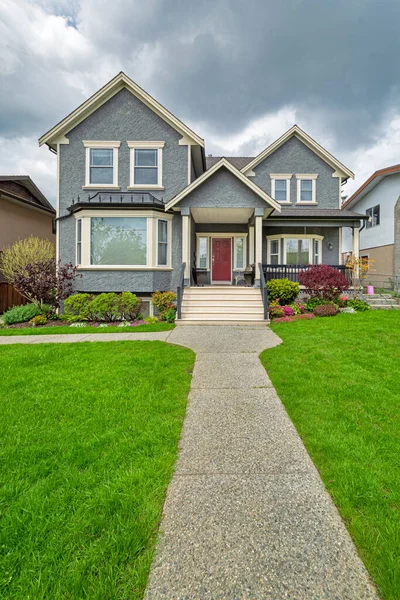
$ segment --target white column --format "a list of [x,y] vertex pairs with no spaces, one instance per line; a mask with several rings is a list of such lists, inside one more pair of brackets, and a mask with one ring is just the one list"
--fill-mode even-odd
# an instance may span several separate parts
[[190,279],[190,215],[182,215],[182,263],[186,263],[185,271],[184,275],[185,279]]
[[254,264],[254,226],[250,226],[249,229],[249,257],[248,262],[250,265]]
[[[359,228],[354,227],[353,230],[352,246],[353,258],[357,260],[359,259],[360,253],[360,232]],[[355,269],[355,275],[356,283],[358,283],[359,279],[359,266],[358,263]]]
[[259,264],[262,263],[262,216],[256,216],[255,219],[255,278],[256,282],[260,280],[260,273]]

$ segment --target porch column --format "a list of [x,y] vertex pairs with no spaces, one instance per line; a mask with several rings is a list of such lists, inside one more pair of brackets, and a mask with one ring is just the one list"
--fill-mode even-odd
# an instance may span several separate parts
[[190,285],[190,271],[191,267],[190,260],[190,241],[191,223],[190,208],[181,208],[182,226],[182,263],[186,263],[185,271],[184,273],[185,285]]
[[262,263],[262,221],[264,213],[263,209],[256,208],[254,213],[255,217],[255,286],[258,287],[260,286],[260,273],[259,264]]
[[[360,231],[359,227],[353,227],[352,234],[353,232],[352,241],[352,248],[353,258],[357,260],[359,259],[360,253]],[[357,264],[355,268],[355,275],[356,283],[358,286],[359,282],[359,265]]]
[[250,226],[249,227],[249,255],[248,264],[252,265],[253,263],[254,265],[254,226],[252,225]]

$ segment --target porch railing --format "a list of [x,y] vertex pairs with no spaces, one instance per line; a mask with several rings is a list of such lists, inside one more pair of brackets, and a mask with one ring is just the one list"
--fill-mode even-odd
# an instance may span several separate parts
[[263,266],[260,262],[259,266],[260,274],[260,286],[262,301],[263,303],[264,319],[267,319],[268,315],[268,291],[266,287],[266,282],[264,274]]
[[[265,281],[267,282],[272,279],[282,279],[286,278],[294,282],[298,282],[298,276],[300,271],[309,269],[312,265],[293,265],[289,264],[285,265],[273,264],[263,264],[260,268],[264,275]],[[352,271],[344,265],[329,265],[336,269],[344,275],[348,281],[350,286],[352,283]]]
[[180,270],[178,283],[177,288],[177,318],[181,320],[181,309],[183,296],[184,282],[184,277],[186,265],[186,263],[182,263]]

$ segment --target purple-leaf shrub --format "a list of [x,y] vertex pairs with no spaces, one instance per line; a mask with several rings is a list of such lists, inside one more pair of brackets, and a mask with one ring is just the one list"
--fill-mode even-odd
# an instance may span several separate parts
[[316,265],[304,270],[300,271],[298,276],[300,284],[305,286],[312,297],[317,297],[331,300],[335,300],[339,298],[342,292],[348,289],[349,283],[342,273],[333,267],[326,265]]
[[331,316],[335,316],[337,312],[337,309],[335,305],[331,303],[327,303],[329,304],[324,304],[316,306],[313,310],[313,314],[316,316],[320,317]]
[[30,301],[38,306],[46,304],[56,308],[59,306],[61,300],[63,300],[73,293],[74,283],[77,273],[76,267],[71,264],[57,263],[55,259],[51,259],[47,261],[29,264],[25,266],[23,271],[15,275],[13,282],[13,286],[19,293]]

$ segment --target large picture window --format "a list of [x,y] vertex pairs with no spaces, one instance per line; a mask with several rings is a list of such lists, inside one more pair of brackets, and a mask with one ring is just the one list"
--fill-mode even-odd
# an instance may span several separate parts
[[267,260],[268,264],[275,265],[281,264],[286,265],[296,265],[321,264],[321,258],[323,236],[317,235],[296,235],[282,234],[281,236],[267,236]]
[[147,218],[143,217],[91,217],[91,224],[90,249],[90,264],[95,265],[133,265],[138,266],[147,264]]

